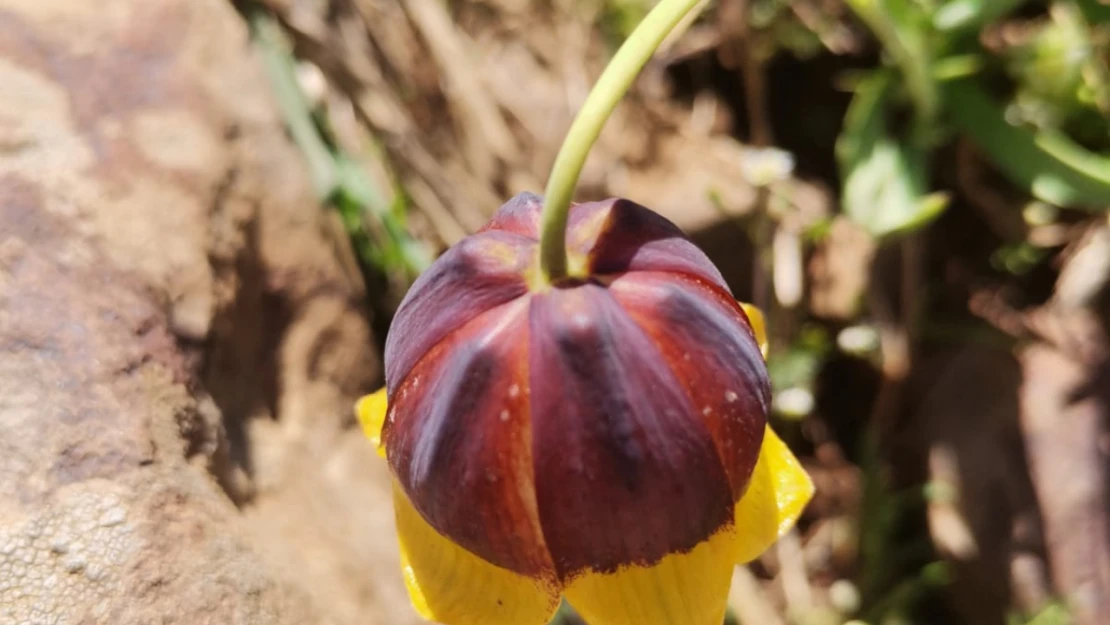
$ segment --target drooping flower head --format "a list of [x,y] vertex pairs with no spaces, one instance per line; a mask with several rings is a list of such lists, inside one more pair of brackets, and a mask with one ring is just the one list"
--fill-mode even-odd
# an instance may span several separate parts
[[522,193],[501,208],[485,228],[449,249],[412,286],[396,315],[385,344],[386,389],[360,402],[360,418],[383,450],[395,479],[394,501],[406,580],[415,606],[427,618],[453,625],[545,624],[564,595],[592,625],[720,624],[733,567],[758,555],[792,524],[813,492],[811,484],[791,454],[767,426],[771,389],[761,351],[761,319],[736,302],[715,266],[675,225],[648,209],[622,199],[572,206],[566,230],[568,276],[552,285],[539,275],[537,245],[541,198]]

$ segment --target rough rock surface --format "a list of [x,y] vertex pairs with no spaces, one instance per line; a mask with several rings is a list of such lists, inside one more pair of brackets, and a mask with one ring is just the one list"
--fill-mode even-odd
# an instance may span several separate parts
[[377,377],[370,336],[344,246],[311,194],[299,155],[287,140],[241,18],[225,0],[0,0],[0,350],[0,623],[18,625],[54,623],[359,623],[412,621],[397,568],[386,472],[352,426],[351,400]]

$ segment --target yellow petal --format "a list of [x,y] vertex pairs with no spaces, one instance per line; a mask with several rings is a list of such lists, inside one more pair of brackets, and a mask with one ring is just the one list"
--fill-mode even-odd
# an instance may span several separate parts
[[383,388],[374,393],[363,397],[356,403],[356,415],[364,433],[370,440],[381,457],[385,457],[385,449],[382,444],[381,435],[387,412],[387,398],[386,389]]
[[572,580],[565,590],[565,596],[589,625],[719,625],[723,622],[729,586],[736,559],[736,535],[731,527],[717,533],[685,553],[668,555],[653,566],[626,566],[612,573],[587,572]]
[[552,583],[528,578],[491,564],[457,545],[439,533],[427,523],[395,481],[394,486],[394,503],[403,575],[413,606],[423,618],[451,625],[543,625],[551,619],[558,606],[558,594]]
[[766,358],[768,346],[767,341],[765,317],[760,309],[754,305],[742,302],[738,302],[748,318],[764,358]]
[[771,428],[767,426],[760,454],[747,490],[735,507],[736,521],[735,525],[739,543],[737,561],[741,563],[755,559],[793,526],[814,494],[814,485],[795,456]]

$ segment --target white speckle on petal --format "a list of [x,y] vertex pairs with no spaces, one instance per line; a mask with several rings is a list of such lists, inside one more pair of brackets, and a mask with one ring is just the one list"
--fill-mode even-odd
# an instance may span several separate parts
[[725,392],[725,398],[727,402],[732,403],[738,400],[738,396],[735,392],[730,390]]

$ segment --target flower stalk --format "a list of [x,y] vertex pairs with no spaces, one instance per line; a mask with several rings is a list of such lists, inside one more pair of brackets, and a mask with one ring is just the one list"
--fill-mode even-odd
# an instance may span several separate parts
[[540,230],[539,261],[541,274],[548,284],[554,283],[567,276],[568,266],[565,239],[568,213],[575,187],[589,152],[610,115],[647,62],[670,33],[701,0],[661,0],[642,21],[619,49],[594,86],[572,124],[557,156],[545,190]]

